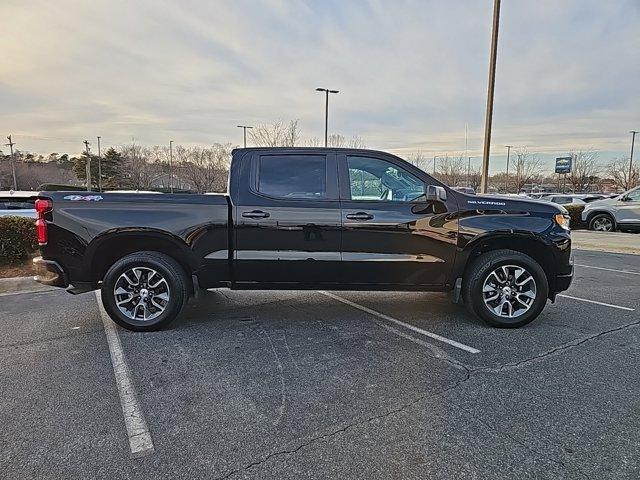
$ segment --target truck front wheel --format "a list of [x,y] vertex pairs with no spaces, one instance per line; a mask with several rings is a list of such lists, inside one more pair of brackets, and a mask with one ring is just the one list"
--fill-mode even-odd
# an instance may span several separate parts
[[101,290],[102,301],[105,309],[114,322],[126,329],[137,331],[151,331],[160,329],[171,323],[180,313],[188,296],[188,285],[184,270],[173,258],[158,252],[136,252],[123,257],[111,266],[103,280]]
[[469,267],[463,280],[463,293],[464,301],[470,311],[491,325],[498,327],[516,328],[531,322],[540,314],[546,303],[548,295],[548,282],[544,270],[534,259],[520,252],[509,250],[497,250],[482,254]]

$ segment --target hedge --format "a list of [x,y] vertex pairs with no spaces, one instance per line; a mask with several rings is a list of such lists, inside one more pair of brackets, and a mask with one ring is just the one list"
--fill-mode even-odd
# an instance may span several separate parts
[[0,265],[6,265],[22,263],[36,252],[38,248],[38,243],[36,235],[34,219],[14,216],[0,217]]
[[584,204],[571,204],[569,205],[564,205],[568,212],[571,218],[570,223],[570,228],[574,230],[581,229],[585,229],[589,227],[581,220],[581,215],[586,205]]

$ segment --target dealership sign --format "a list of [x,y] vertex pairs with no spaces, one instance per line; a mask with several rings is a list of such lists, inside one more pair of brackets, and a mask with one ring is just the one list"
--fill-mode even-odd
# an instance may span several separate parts
[[571,172],[572,162],[572,157],[560,157],[556,158],[555,169],[555,173],[562,174],[566,174]]

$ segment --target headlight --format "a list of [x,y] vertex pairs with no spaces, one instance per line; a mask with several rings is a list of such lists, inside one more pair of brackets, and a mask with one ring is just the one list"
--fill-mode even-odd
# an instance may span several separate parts
[[556,214],[554,217],[555,222],[562,228],[566,230],[570,230],[570,217],[569,215],[561,214]]

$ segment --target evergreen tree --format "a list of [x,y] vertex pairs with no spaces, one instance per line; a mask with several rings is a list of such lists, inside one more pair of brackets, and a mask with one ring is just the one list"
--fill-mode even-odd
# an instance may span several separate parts
[[102,179],[102,186],[103,190],[121,188],[125,182],[124,175],[124,160],[118,151],[111,147],[107,151],[100,161],[97,155],[89,154],[83,152],[81,156],[73,158],[73,171],[77,178],[86,185],[86,162],[89,157],[91,160],[90,168],[91,172],[91,181],[92,189],[97,189],[99,184],[98,180],[99,170],[99,162]]

